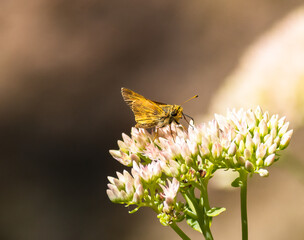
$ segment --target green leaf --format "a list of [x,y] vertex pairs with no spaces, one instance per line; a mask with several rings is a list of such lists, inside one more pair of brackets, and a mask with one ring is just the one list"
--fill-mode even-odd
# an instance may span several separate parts
[[185,200],[187,201],[186,206],[186,207],[196,214],[196,211],[194,206],[190,198],[186,195],[184,195]]
[[226,208],[216,207],[217,208],[213,208],[207,211],[207,216],[212,217],[218,216],[218,215],[226,210]]
[[197,220],[194,219],[187,215],[186,216],[186,220],[187,224],[195,230],[201,233],[202,233],[202,231]]
[[240,177],[237,177],[231,184],[232,187],[241,187],[242,183]]

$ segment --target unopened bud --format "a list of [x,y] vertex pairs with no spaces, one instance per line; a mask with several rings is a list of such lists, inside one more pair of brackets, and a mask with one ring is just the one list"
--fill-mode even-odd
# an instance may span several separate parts
[[235,143],[239,145],[241,140],[243,139],[242,135],[238,133],[235,138]]
[[232,142],[228,150],[228,155],[230,156],[234,156],[236,152],[236,144],[233,142]]
[[248,133],[246,137],[246,145],[245,143],[246,148],[250,151],[253,151],[254,143],[253,141],[250,133]]
[[275,143],[271,145],[268,149],[268,154],[271,154],[275,152],[277,148],[277,144]]
[[250,130],[254,128],[255,126],[256,128],[257,120],[257,119],[255,115],[251,109],[246,112],[247,122],[248,127]]
[[265,156],[266,152],[266,150],[267,150],[265,145],[262,143],[258,146],[258,147],[256,151],[256,156],[257,160],[259,158],[263,158]]
[[244,155],[245,159],[250,159],[251,157],[251,152],[247,149],[244,150]]
[[127,145],[131,144],[132,140],[129,136],[124,133],[122,133],[122,137],[125,144]]
[[137,203],[139,203],[141,199],[140,198],[138,194],[136,192],[133,196],[132,202]]
[[269,127],[269,128],[276,129],[278,126],[278,115],[273,115],[268,123]]
[[253,141],[255,145],[256,146],[257,146],[261,143],[260,136],[259,132],[255,130],[254,133]]
[[207,146],[208,145],[202,144],[200,148],[200,152],[202,156],[207,156],[210,152]]
[[270,155],[265,159],[264,164],[265,166],[269,166],[272,165],[275,159],[275,154],[272,154]]
[[246,170],[249,172],[253,172],[254,170],[254,166],[250,161],[246,160],[245,165]]
[[222,147],[219,143],[215,143],[214,145],[213,143],[212,150],[212,156],[215,158],[217,158],[221,156],[222,148]]
[[132,163],[134,161],[138,163],[140,162],[140,158],[135,154],[131,154],[130,159],[131,157]]
[[109,152],[112,156],[113,158],[118,159],[122,157],[122,155],[120,151],[118,150],[109,150]]
[[238,162],[240,165],[244,165],[245,163],[245,158],[241,156],[238,158]]
[[186,156],[185,161],[186,165],[188,166],[192,166],[193,162],[193,160],[190,156]]
[[267,110],[263,115],[263,120],[267,123],[269,119],[269,114]]
[[281,140],[280,143],[280,148],[281,150],[286,148],[289,144],[293,133],[293,130],[289,130],[288,132],[283,135]]
[[273,143],[273,137],[270,135],[266,135],[269,136],[267,140],[265,141],[265,145],[266,147],[270,147]]
[[261,120],[263,116],[263,112],[260,106],[258,106],[255,111],[255,115],[258,120]]
[[278,135],[281,137],[285,134],[289,126],[289,122],[286,122],[279,131]]
[[181,167],[181,172],[182,174],[186,174],[188,170],[187,166],[184,164],[182,164]]
[[283,128],[281,127],[285,124],[286,116],[284,116],[278,120],[278,127],[281,128]]
[[268,130],[266,122],[262,119],[260,123],[259,122],[259,127],[261,136],[263,136],[267,134],[268,132]]
[[274,140],[273,142],[277,144],[278,145],[280,145],[280,142],[281,140],[279,136],[277,136]]
[[123,141],[119,140],[118,139],[117,143],[120,149],[127,149],[127,146]]
[[256,165],[259,166],[263,166],[263,162],[264,163],[262,159],[260,158],[256,161]]
[[245,148],[245,145],[243,140],[241,140],[239,146],[239,148],[238,148],[240,152],[243,152]]
[[277,129],[276,128],[272,128],[270,133],[274,140],[277,136]]

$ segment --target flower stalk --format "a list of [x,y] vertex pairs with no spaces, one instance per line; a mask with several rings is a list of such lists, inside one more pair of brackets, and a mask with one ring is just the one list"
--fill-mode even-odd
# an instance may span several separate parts
[[241,214],[242,232],[242,240],[248,240],[248,228],[247,209],[247,186],[248,172],[244,170],[240,170],[239,172],[240,176],[240,192],[241,210]]
[[182,238],[180,239],[187,240],[192,240],[177,226],[178,225],[174,222],[170,224],[170,227]]
[[210,209],[209,201],[208,196],[207,187],[209,178],[204,181],[200,181],[202,182],[203,191],[201,193],[204,204],[205,221],[204,222],[205,227],[205,231],[204,235],[206,240],[213,240],[213,237],[210,229],[212,218],[213,217],[208,216],[208,212]]

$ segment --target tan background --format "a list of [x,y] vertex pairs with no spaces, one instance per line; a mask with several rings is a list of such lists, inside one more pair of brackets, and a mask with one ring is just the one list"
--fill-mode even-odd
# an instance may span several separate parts
[[[108,154],[108,150],[117,148],[116,143],[122,132],[128,133],[134,123],[132,114],[121,98],[120,91],[121,86],[130,88],[152,99],[177,104],[198,93],[200,97],[185,106],[185,112],[194,117],[207,112],[210,100],[225,78],[236,66],[241,55],[252,42],[303,1],[298,0],[288,1],[267,0],[247,1],[236,0],[224,1],[179,1],[175,0],[131,1],[108,1],[86,0],[63,1],[55,0],[1,0],[0,5],[0,137],[0,239],[7,240],[55,240],[178,239],[173,231],[160,225],[156,217],[148,208],[130,216],[123,206],[112,204],[105,194],[108,174],[114,176],[116,171],[121,171],[122,167]],[[249,234],[252,239],[304,239],[303,179],[301,171],[296,177],[284,168],[284,162],[273,166],[269,179],[262,179],[256,176],[250,181],[248,194]],[[229,210],[214,220],[212,227],[215,239],[241,239],[241,231],[238,192],[210,188],[211,205],[224,206]],[[290,148],[301,151],[301,128],[295,135]],[[192,239],[203,239],[188,228],[187,232],[191,234]]]

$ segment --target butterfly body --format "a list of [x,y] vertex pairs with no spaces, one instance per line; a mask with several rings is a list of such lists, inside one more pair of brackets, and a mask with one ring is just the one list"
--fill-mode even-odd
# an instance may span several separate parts
[[130,107],[133,112],[135,117],[135,121],[137,122],[136,127],[143,128],[160,128],[172,123],[173,122],[177,123],[183,116],[183,108],[179,105],[172,105],[158,102],[150,100],[139,94],[131,90],[126,88],[121,88],[122,95],[125,101]]

